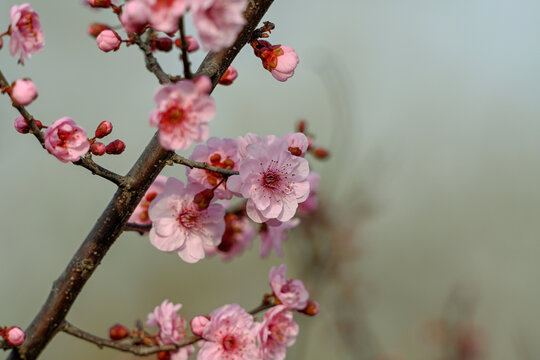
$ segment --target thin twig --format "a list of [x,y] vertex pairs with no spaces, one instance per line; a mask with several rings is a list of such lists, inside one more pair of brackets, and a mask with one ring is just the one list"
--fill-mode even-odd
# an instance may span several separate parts
[[123,229],[125,231],[132,231],[140,233],[145,233],[151,230],[152,226],[151,224],[146,225],[142,225],[134,223],[126,223],[126,224]]
[[180,30],[181,49],[182,53],[181,58],[183,63],[184,73],[184,77],[187,79],[191,79],[193,76],[190,69],[190,65],[188,53],[188,45],[189,45],[186,39],[185,33],[184,22],[184,16],[181,16],[178,22],[179,32]]
[[151,47],[147,42],[142,40],[141,36],[137,34],[132,34],[134,41],[143,52],[145,56],[145,61],[146,67],[150,72],[154,73],[158,80],[160,84],[171,83],[173,77],[168,74],[164,72],[157,60],[153,55]]
[[0,349],[4,350],[8,350],[13,348],[13,346],[8,343],[9,342],[3,340],[3,339],[0,338]]
[[226,177],[239,174],[239,172],[234,170],[220,168],[207,164],[209,163],[193,161],[185,158],[177,154],[174,154],[171,159],[172,162],[190,167],[191,168],[197,168],[206,170],[214,172]]

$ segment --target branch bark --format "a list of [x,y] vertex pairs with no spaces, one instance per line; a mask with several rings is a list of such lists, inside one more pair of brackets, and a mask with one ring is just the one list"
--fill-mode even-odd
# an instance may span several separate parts
[[[22,346],[11,351],[7,360],[23,359],[28,360],[36,359],[59,330],[61,325],[74,302],[84,286],[112,245],[121,233],[131,214],[148,188],[175,153],[164,150],[159,144],[156,133],[127,175],[127,186],[119,188],[94,226],[72,258],[63,272],[54,283],[51,291],[46,301],[26,331],[26,341]],[[251,34],[258,24],[274,0],[254,0],[249,3],[245,13],[247,23],[232,46],[215,53],[209,53],[203,61],[197,73],[209,76],[215,86],[234,58],[250,38]],[[159,81],[170,82],[168,75],[166,79],[159,79]]]

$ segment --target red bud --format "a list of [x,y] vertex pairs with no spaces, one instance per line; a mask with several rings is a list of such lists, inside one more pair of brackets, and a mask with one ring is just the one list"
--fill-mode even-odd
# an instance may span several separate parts
[[100,123],[96,129],[95,133],[95,137],[98,138],[102,138],[108,135],[112,132],[113,127],[111,123],[108,121],[104,121]]
[[171,50],[173,45],[173,41],[170,38],[162,37],[154,40],[153,43],[156,49],[162,51],[167,52]]
[[128,329],[124,326],[120,324],[114,324],[109,330],[109,336],[111,340],[121,340],[127,338],[130,334]]
[[306,128],[306,121],[302,120],[298,122],[297,127],[298,132],[300,132],[304,133],[304,132]]
[[91,23],[87,29],[88,34],[92,36],[93,37],[97,37],[102,31],[106,30],[110,30],[110,27],[107,25],[99,23],[93,23],[92,25]]
[[97,142],[94,143],[90,145],[90,150],[93,155],[100,156],[106,153],[106,147],[103,143]]
[[317,158],[322,159],[326,158],[329,156],[329,152],[325,149],[323,148],[315,148],[317,149],[313,150],[313,153]]
[[314,316],[318,314],[319,312],[319,307],[318,303],[310,299],[309,301],[308,299],[307,307],[300,311],[300,312],[310,316]]
[[117,155],[122,153],[125,149],[126,146],[124,142],[118,139],[110,143],[106,146],[106,153],[109,154],[113,154]]
[[196,194],[193,201],[197,206],[199,211],[201,211],[207,209],[210,204],[210,203],[214,196],[214,190],[212,189],[206,189]]

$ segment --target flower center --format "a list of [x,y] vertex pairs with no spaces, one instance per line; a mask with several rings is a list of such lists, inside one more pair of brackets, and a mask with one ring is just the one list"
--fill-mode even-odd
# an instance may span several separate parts
[[197,224],[198,216],[194,211],[186,210],[181,213],[180,214],[177,219],[180,224],[184,227],[189,229],[195,227]]
[[224,349],[229,352],[235,350],[235,349],[237,346],[237,342],[235,337],[229,334],[223,338],[222,343]]
[[268,188],[274,189],[278,187],[281,180],[281,178],[280,174],[274,171],[268,171],[264,173],[263,178],[263,185]]
[[22,17],[21,18],[17,24],[21,32],[22,33],[23,33],[25,37],[32,36],[36,38],[37,38],[37,34],[33,27],[32,16],[30,13],[28,13]]
[[179,124],[183,122],[186,118],[186,113],[183,108],[176,105],[171,105],[166,111],[161,114],[160,129],[164,131],[169,133],[175,130]]

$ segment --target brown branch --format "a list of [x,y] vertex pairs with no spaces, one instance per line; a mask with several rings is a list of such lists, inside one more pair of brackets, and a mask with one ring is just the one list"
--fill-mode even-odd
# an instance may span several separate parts
[[209,163],[193,161],[185,158],[177,154],[174,154],[171,159],[172,162],[190,167],[191,168],[197,168],[211,171],[219,174],[225,177],[239,174],[239,172],[234,170],[220,168],[207,164]]
[[151,230],[152,226],[151,224],[146,225],[142,225],[134,223],[126,223],[126,224],[123,229],[125,231],[132,231],[142,233],[140,234],[147,232]]
[[143,52],[145,56],[145,63],[147,70],[153,73],[157,78],[160,84],[171,83],[172,76],[164,72],[157,60],[154,56],[152,52],[151,46],[147,42],[142,40],[140,35],[136,34],[131,34],[134,40],[134,41]]
[[[122,232],[124,227],[132,213],[149,187],[163,168],[175,153],[163,149],[159,144],[156,133],[127,175],[129,186],[123,188],[119,188],[98,220],[59,278],[53,284],[52,289],[46,301],[26,331],[26,340],[24,344],[10,353],[8,360],[22,359],[27,360],[36,359],[57,332],[65,317],[85,284],[117,238]],[[209,76],[215,85],[221,77],[234,58],[249,39],[252,33],[274,0],[253,0],[247,8],[245,14],[247,23],[232,46],[215,53],[210,53],[203,61],[197,73]],[[169,82],[169,78],[158,77],[159,81]]]
[[179,20],[178,25],[180,33],[181,47],[182,55],[181,53],[181,58],[183,63],[184,73],[184,77],[187,79],[191,79],[193,76],[190,69],[190,65],[188,53],[188,43],[185,36],[184,20],[184,16],[182,16]]

